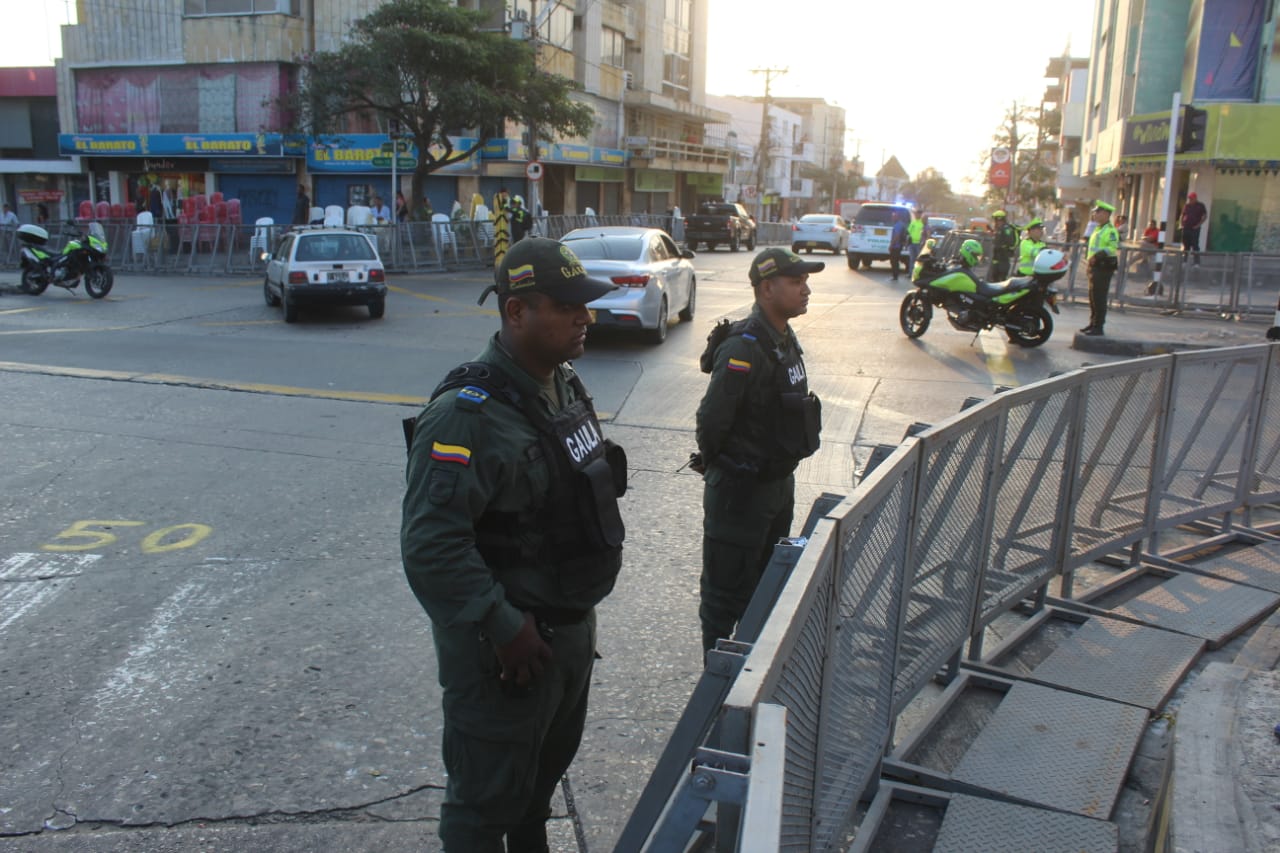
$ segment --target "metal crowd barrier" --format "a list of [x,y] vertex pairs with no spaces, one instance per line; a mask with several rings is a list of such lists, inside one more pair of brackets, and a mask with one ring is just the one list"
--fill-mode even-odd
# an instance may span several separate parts
[[[1212,522],[1222,541],[1250,523],[1251,509],[1280,499],[1280,349],[1267,344],[1169,355],[1086,368],[992,397],[906,440],[813,528],[762,628],[745,643],[724,642],[709,656],[708,669],[675,732],[687,733],[699,719],[709,734],[693,755],[663,755],[615,851],[682,851],[699,827],[723,850],[841,850],[856,822],[858,804],[877,784],[899,714],[939,672],[953,678],[964,656],[979,660],[985,626],[1015,606],[1043,609],[1050,583],[1060,580],[1062,596],[1070,598],[1075,570],[1097,559],[1127,550],[1133,562],[1160,551],[1160,534],[1191,522]],[[786,710],[784,761],[751,759],[764,714],[776,721],[775,705]],[[755,787],[781,790],[779,811],[768,821],[743,809]],[[717,795],[715,773],[735,780]],[[718,691],[703,688],[715,678],[725,687]]]

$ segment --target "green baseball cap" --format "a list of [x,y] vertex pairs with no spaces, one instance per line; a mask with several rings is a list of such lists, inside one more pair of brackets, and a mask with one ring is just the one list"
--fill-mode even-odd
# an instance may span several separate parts
[[819,272],[826,268],[824,262],[805,261],[798,255],[788,249],[780,247],[772,247],[761,252],[754,258],[749,271],[750,282],[753,286],[768,278],[778,276],[791,276]]
[[1114,206],[1101,200],[1097,200],[1093,209],[1095,212],[1099,210],[1111,213],[1115,210]]
[[1027,230],[1038,227],[1043,227],[1044,223],[1040,218],[1036,218],[1027,223],[1025,227],[1026,231]]
[[501,295],[531,293],[544,293],[562,304],[575,305],[587,304],[616,289],[614,284],[588,276],[579,259],[567,245],[549,238],[533,237],[517,241],[504,256],[495,273],[496,284],[488,286],[481,295],[477,304],[482,304],[491,291]]

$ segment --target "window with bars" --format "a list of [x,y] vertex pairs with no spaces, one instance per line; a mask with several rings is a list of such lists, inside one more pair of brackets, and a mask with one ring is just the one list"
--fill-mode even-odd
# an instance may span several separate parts
[[184,14],[189,17],[255,14],[278,14],[299,15],[299,0],[184,0]]

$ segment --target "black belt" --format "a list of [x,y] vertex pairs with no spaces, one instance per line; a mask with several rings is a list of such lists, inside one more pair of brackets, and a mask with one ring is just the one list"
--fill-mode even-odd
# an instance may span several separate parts
[[536,620],[552,627],[566,626],[579,624],[585,620],[591,611],[560,608],[539,607],[530,609]]

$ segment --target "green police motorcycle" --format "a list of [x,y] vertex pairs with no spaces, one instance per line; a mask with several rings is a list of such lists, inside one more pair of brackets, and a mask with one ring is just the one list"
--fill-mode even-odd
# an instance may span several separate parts
[[1050,285],[1068,272],[1069,265],[1064,253],[1054,249],[1044,249],[1036,257],[1033,274],[998,283],[985,282],[971,272],[983,255],[981,244],[975,240],[966,240],[959,248],[955,263],[948,265],[927,254],[921,256],[911,277],[916,288],[904,298],[900,308],[900,326],[909,338],[918,338],[930,327],[934,307],[942,309],[951,325],[958,330],[977,332],[1002,327],[1012,343],[1027,348],[1039,346],[1049,339],[1053,330],[1053,321],[1048,309],[1056,313],[1058,292]]
[[114,275],[108,263],[108,245],[101,227],[97,222],[89,224],[87,233],[81,232],[73,221],[68,221],[65,230],[67,239],[60,253],[56,254],[43,248],[49,243],[49,232],[36,225],[23,225],[18,229],[17,238],[25,244],[21,251],[21,275],[19,291],[33,295],[41,295],[51,284],[71,291],[83,280],[85,290],[93,299],[101,299],[109,293],[113,285]]

